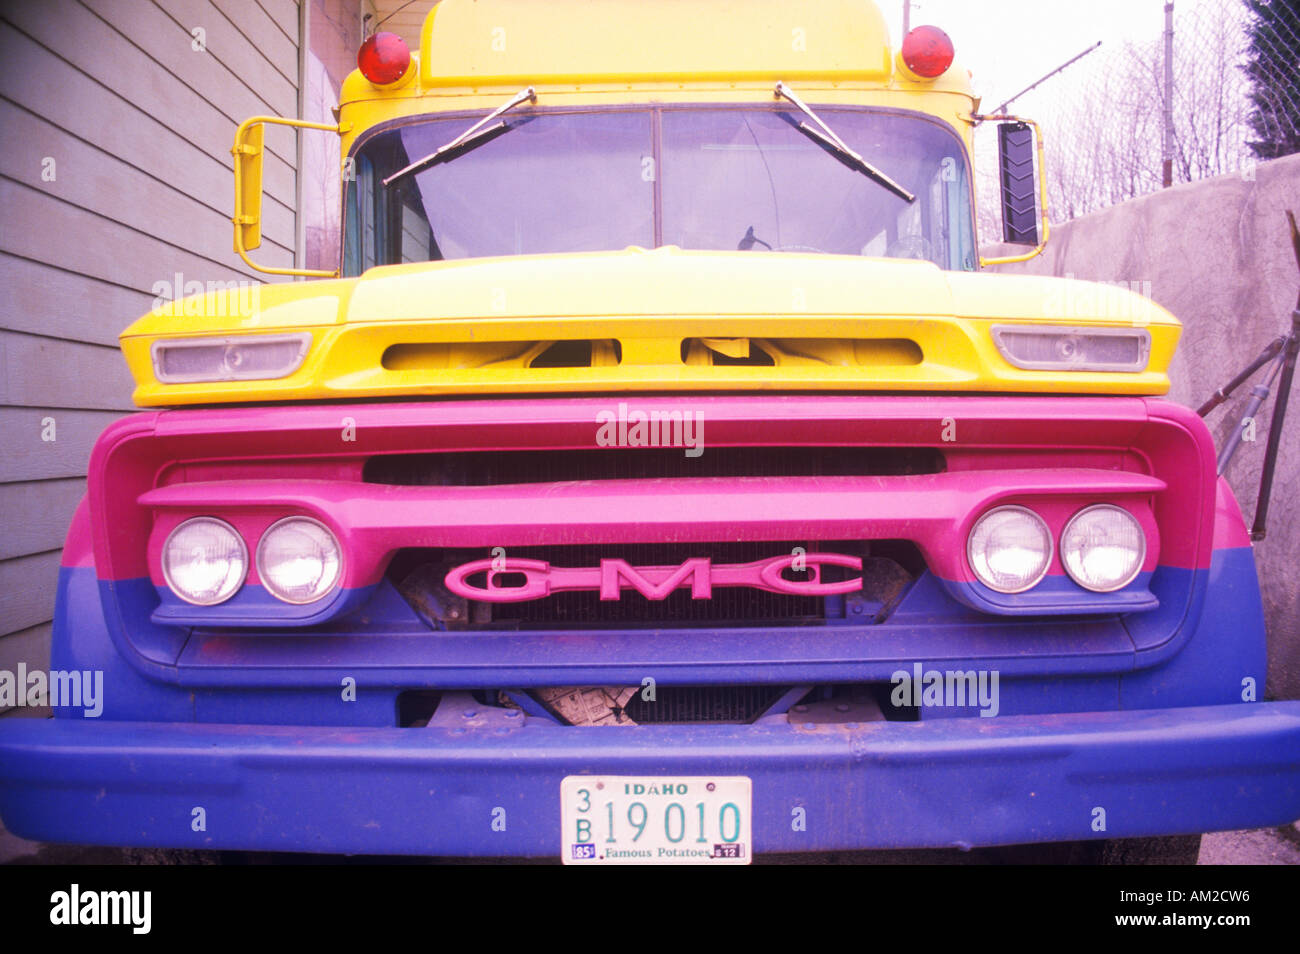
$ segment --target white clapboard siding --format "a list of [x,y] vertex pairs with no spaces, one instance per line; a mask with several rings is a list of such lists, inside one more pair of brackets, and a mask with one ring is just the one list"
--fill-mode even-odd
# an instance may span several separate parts
[[[0,561],[0,619],[17,631],[52,620],[56,587],[52,583],[56,580],[60,561],[60,551],[55,551],[33,554]],[[51,585],[33,585],[32,580],[42,581],[49,578]]]
[[116,277],[112,280],[97,279],[47,263],[0,251],[0,287],[5,291],[0,297],[0,327],[69,340],[116,346],[119,329],[109,322],[87,322],[87,315],[142,315],[153,306],[154,296],[152,290],[139,290],[123,286]]
[[[0,432],[6,442],[5,454],[0,455],[0,483],[14,483],[84,476],[91,448],[99,435],[111,423],[123,415],[120,411],[85,409],[78,410],[0,406]],[[7,531],[17,528],[18,522],[7,513],[0,517]]]
[[[236,125],[250,115],[299,115],[299,6],[290,0],[44,0],[0,4],[0,202],[6,213],[0,236],[0,607],[0,669],[46,665],[58,567],[68,524],[85,491],[88,456],[102,429],[131,410],[132,381],[116,344],[119,333],[154,304],[162,284],[269,280],[240,261],[231,248],[233,190],[231,146]],[[291,129],[267,127],[264,163],[263,246],[252,254],[265,265],[293,266],[297,253],[298,135]]]
[[[34,669],[48,670],[52,627],[49,621],[35,626],[10,633],[0,640],[0,671],[16,672],[20,663],[24,663],[30,672]],[[8,709],[0,709],[0,715],[47,717],[52,713],[48,706],[32,709],[16,706]]]
[[[0,61],[6,65],[0,72],[0,98],[43,118],[104,153],[120,157],[164,186],[185,194],[229,218],[233,209],[233,187],[230,154],[212,155],[179,136],[168,124],[134,108],[113,90],[99,84],[0,21]],[[264,211],[277,204],[292,213],[293,195],[277,196],[273,186],[264,199]],[[43,77],[37,86],[23,78],[35,73]],[[237,124],[228,122],[230,142]]]
[[26,519],[6,528],[6,532],[0,536],[0,561],[35,553],[61,550],[72,517],[85,491],[85,478],[69,478],[0,484],[0,513],[25,515]]
[[[229,152],[235,125],[224,118],[224,113],[124,36],[76,0],[49,0],[41,4],[16,4],[4,6],[2,15],[17,31],[52,54],[79,67],[90,79],[119,94],[116,111],[129,121],[136,112],[155,118],[181,138],[228,167],[234,162]],[[293,134],[285,129],[270,130],[265,173],[267,189],[275,197],[293,199],[292,146],[288,162],[282,155],[285,147],[276,148],[275,137],[280,135],[292,144]],[[219,64],[217,49],[208,44],[202,53],[192,50],[193,39],[183,30],[174,26],[168,43],[190,51],[192,69],[228,72]],[[275,72],[270,71],[285,88],[285,94],[275,97],[271,107],[280,115],[294,115],[297,91]],[[136,143],[136,151],[157,146],[142,136]],[[224,19],[213,9],[211,20]]]

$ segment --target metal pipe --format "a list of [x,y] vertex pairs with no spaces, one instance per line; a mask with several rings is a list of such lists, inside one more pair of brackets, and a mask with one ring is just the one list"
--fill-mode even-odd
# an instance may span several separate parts
[[1001,104],[994,112],[998,114],[1005,113],[1008,105],[1050,78],[1097,49],[1103,44],[1101,40],[1043,76],[1036,81]]
[[[306,219],[304,214],[305,202],[305,187],[304,130],[300,127],[295,131],[296,147],[295,205],[295,245],[294,266],[298,269],[306,268]],[[299,6],[297,118],[304,119],[308,103],[308,72],[310,48],[310,2],[302,2]]]
[[1198,416],[1204,417],[1231,397],[1235,390],[1250,377],[1261,367],[1273,359],[1282,349],[1288,340],[1284,337],[1280,336],[1272,341],[1254,361],[1227,384],[1213,393],[1197,410]]
[[1285,355],[1281,360],[1282,369],[1279,384],[1278,394],[1274,408],[1261,476],[1256,514],[1250,537],[1256,541],[1264,539],[1266,524],[1277,457],[1281,441],[1281,431],[1286,413],[1294,377],[1298,354],[1300,354],[1300,311],[1292,311],[1292,331],[1287,341]]
[[1163,188],[1171,187],[1173,180],[1174,137],[1173,116],[1173,24],[1174,0],[1169,0],[1165,5],[1163,118],[1162,129],[1162,172]]
[[1246,428],[1252,424],[1253,419],[1259,408],[1267,398],[1269,394],[1269,387],[1265,384],[1256,384],[1251,391],[1251,398],[1247,406],[1245,413],[1238,426],[1226,442],[1217,460],[1216,474],[1223,477],[1243,437]]

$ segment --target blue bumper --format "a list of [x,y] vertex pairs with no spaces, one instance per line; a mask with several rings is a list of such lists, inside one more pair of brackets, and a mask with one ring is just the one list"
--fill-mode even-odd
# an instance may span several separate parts
[[755,852],[988,845],[1173,834],[1285,824],[1300,817],[1300,701],[1149,710],[793,728],[787,725],[573,728],[527,722],[516,728],[343,729],[23,719],[0,722],[0,817],[13,833],[36,840],[194,848],[467,856],[555,856],[560,854],[560,782],[565,775],[745,775],[753,778]]

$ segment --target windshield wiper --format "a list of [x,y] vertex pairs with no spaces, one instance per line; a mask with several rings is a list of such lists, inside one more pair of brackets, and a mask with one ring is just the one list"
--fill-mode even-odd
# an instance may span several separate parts
[[494,119],[526,102],[537,102],[534,87],[527,87],[490,114],[432,153],[383,179],[382,184],[387,188],[395,182],[408,176],[422,171],[436,164],[458,157],[473,148],[505,132],[510,128],[505,120],[486,128]]
[[753,226],[751,224],[737,247],[737,251],[751,251],[756,244],[760,244],[772,251],[772,246],[755,235]]
[[797,127],[807,135],[823,145],[853,168],[909,203],[915,201],[915,195],[875,167],[850,147],[808,106],[782,81],[775,85],[774,96],[788,100],[820,127],[820,131],[803,122]]

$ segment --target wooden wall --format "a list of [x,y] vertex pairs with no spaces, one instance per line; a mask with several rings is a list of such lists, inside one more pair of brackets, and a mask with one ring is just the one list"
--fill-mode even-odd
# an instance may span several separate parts
[[[236,123],[254,114],[299,115],[299,8],[295,0],[5,0],[0,3],[0,259],[0,591],[0,669],[46,665],[59,553],[69,521],[84,490],[88,451],[105,425],[131,409],[131,381],[115,343],[120,330],[152,307],[161,283],[259,281],[265,277],[243,265],[231,250],[232,181],[230,148]],[[263,247],[254,255],[265,264],[291,266],[299,252],[296,194],[299,162],[297,137],[290,129],[267,129]]]

